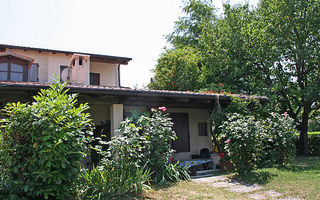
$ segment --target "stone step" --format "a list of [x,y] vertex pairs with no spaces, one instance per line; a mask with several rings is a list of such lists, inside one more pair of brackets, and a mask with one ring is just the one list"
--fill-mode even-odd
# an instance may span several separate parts
[[213,172],[218,171],[216,169],[212,169],[210,170],[206,170],[196,171],[196,174],[197,176],[200,175],[212,174]]

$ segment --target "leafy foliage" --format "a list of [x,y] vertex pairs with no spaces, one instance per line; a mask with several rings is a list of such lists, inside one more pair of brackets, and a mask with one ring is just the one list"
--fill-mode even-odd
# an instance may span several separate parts
[[230,161],[234,164],[235,169],[239,174],[247,173],[260,166],[275,165],[275,164],[284,165],[292,161],[295,155],[294,135],[295,131],[293,127],[293,120],[287,116],[282,116],[275,113],[271,113],[269,118],[265,120],[260,120],[251,115],[244,116],[237,113],[228,115],[228,121],[224,122],[221,127],[222,133],[220,139],[225,142],[224,147],[230,157]]
[[13,103],[8,103],[3,110],[3,114],[5,117],[2,121],[1,131],[0,156],[0,169],[6,185],[7,199],[67,199],[73,196],[76,182],[80,169],[80,161],[83,157],[86,148],[87,136],[91,132],[89,114],[84,112],[88,109],[87,104],[81,104],[77,106],[76,94],[67,94],[68,90],[64,90],[65,84],[62,85],[57,81],[51,85],[49,89],[43,90],[34,97],[35,101],[31,104]]
[[[309,151],[311,156],[315,156],[320,157],[320,133],[318,132],[314,132],[317,134],[310,134],[309,132],[308,137]],[[299,153],[299,149],[302,148],[302,145],[300,141],[298,135],[297,137],[296,135],[295,140],[296,147]]]
[[[263,95],[270,97],[271,101],[283,112],[287,111],[290,117],[294,119],[300,132],[300,139],[303,146],[300,152],[306,155],[309,153],[307,140],[308,123],[309,119],[313,119],[319,115],[320,95],[320,79],[319,64],[320,38],[319,34],[320,28],[320,0],[305,1],[295,0],[260,0],[257,7],[251,9],[248,4],[231,6],[225,3],[223,15],[215,16],[215,9],[209,1],[203,0],[187,0],[183,9],[185,16],[180,18],[176,23],[175,29],[167,38],[172,47],[170,50],[166,49],[159,59],[155,71],[155,78],[151,80],[150,88],[177,90],[212,90],[216,84],[222,83],[231,93],[237,93]],[[186,70],[185,65],[175,64],[177,59],[170,57],[170,62],[162,63],[162,57],[167,57],[166,51],[178,55],[180,50],[191,48],[194,50],[188,52],[188,59],[200,55],[202,59],[192,60],[187,68],[198,72],[186,77],[186,85],[162,85],[162,81],[166,81],[167,77],[165,73],[174,67],[174,71]],[[170,76],[170,81],[180,82],[175,78]]]
[[259,101],[259,100],[252,98],[243,99],[239,97],[234,96],[230,96],[231,101],[228,105],[223,107],[219,105],[219,101],[217,101],[215,106],[211,113],[210,120],[210,128],[214,143],[218,148],[219,152],[223,153],[224,146],[224,142],[220,140],[222,132],[222,128],[221,126],[224,122],[228,120],[228,115],[235,113],[245,116],[253,115],[257,118],[265,118],[269,113],[270,109],[270,105],[261,105]]
[[81,176],[82,180],[80,186],[81,190],[78,194],[78,199],[85,200],[99,200],[116,199],[120,197],[127,197],[133,194],[139,194],[142,192],[150,190],[148,183],[150,176],[150,171],[144,168],[140,168],[136,166],[132,163],[128,163],[123,161],[117,161],[119,162],[110,163],[103,165],[103,168],[99,167],[94,167],[91,171],[87,171]]
[[[108,143],[109,147],[106,152],[100,151],[103,156],[102,162],[102,166],[112,166],[118,163],[130,163],[136,167],[144,167],[150,170],[151,174],[151,180],[155,183],[162,183],[180,180],[184,180],[189,179],[189,176],[182,172],[186,169],[180,169],[178,165],[173,165],[169,162],[169,158],[173,151],[171,148],[170,142],[176,138],[174,131],[172,129],[173,124],[167,114],[162,113],[166,109],[160,106],[159,110],[153,109],[151,116],[145,114],[138,117],[135,114],[134,118],[123,121],[119,130],[124,135],[115,137]],[[175,173],[182,174],[174,178],[169,176]],[[160,111],[160,109],[164,110]]]
[[202,68],[201,63],[201,54],[196,52],[198,51],[191,47],[183,47],[185,48],[171,49],[167,49],[161,56],[158,60],[158,63],[154,71],[155,73],[155,77],[151,79],[149,87],[154,89],[171,90],[187,90],[194,89],[198,87],[201,81],[200,76]]

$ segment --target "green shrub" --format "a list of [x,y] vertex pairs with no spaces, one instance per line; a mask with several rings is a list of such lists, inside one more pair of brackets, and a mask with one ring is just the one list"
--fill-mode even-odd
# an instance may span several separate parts
[[263,146],[264,156],[260,159],[260,163],[262,166],[271,165],[271,166],[275,164],[284,165],[293,161],[295,156],[295,150],[296,152],[294,140],[295,135],[294,122],[292,118],[285,114],[281,115],[277,113],[270,113],[270,116],[266,119],[262,121],[263,126],[260,127],[262,128],[261,132],[264,132],[263,142]]
[[3,175],[7,193],[10,199],[68,199],[74,195],[74,191],[80,168],[80,161],[86,148],[87,139],[86,134],[90,133],[89,129],[90,125],[89,114],[84,112],[89,108],[86,104],[81,104],[77,107],[76,95],[67,94],[68,90],[64,90],[65,84],[61,85],[57,81],[52,84],[49,89],[43,90],[33,97],[35,101],[31,104],[13,103],[8,103],[2,111],[5,117],[2,121],[0,151],[0,169],[3,170]]
[[78,199],[85,200],[96,200],[115,199],[119,197],[124,197],[132,195],[137,194],[150,190],[148,183],[150,176],[150,171],[144,168],[140,168],[135,165],[135,163],[118,161],[120,162],[111,163],[107,164],[102,167],[94,167],[91,171],[87,171],[82,175],[81,190],[79,193]]
[[[310,132],[309,131],[308,136],[309,152],[311,156],[315,156],[320,157],[320,133],[318,132]],[[297,150],[298,153],[299,151],[302,146],[300,143],[299,134],[295,136],[295,142]]]
[[[133,163],[138,167],[142,167],[144,166],[151,171],[151,180],[155,183],[162,183],[182,180],[188,180],[190,177],[184,173],[186,169],[180,169],[178,165],[172,166],[168,159],[174,151],[171,147],[170,142],[176,138],[174,131],[172,129],[173,124],[167,114],[164,114],[165,108],[161,107],[158,109],[152,109],[151,117],[147,114],[137,115],[122,122],[119,131],[124,135],[115,137],[108,143],[109,149],[105,152],[100,149],[100,153],[104,156],[101,162],[104,165],[111,163],[123,162],[124,163],[128,162]],[[173,170],[180,175],[175,179],[167,175],[173,172]]]
[[262,151],[262,134],[260,134],[260,128],[261,124],[255,120],[253,116],[243,116],[239,114],[228,115],[228,119],[221,127],[222,132],[221,136],[221,140],[225,142],[224,148],[228,153],[230,157],[230,161],[234,164],[235,170],[239,173],[245,173],[251,171],[257,167],[258,160],[261,155]]
[[274,113],[270,113],[269,117],[264,120],[258,120],[253,116],[243,116],[239,114],[232,114],[228,116],[228,121],[224,122],[221,127],[222,133],[220,138],[224,143],[224,148],[230,157],[230,161],[234,164],[235,170],[239,173],[246,173],[258,167],[273,166],[277,164],[280,165],[284,165],[292,161],[295,155],[294,135],[295,131],[293,121],[291,118],[286,115],[282,115]]
[[186,168],[188,166],[182,167],[179,164],[179,162],[175,163],[170,163],[167,165],[166,165],[165,169],[157,172],[158,173],[157,176],[154,176],[154,182],[160,184],[164,184],[170,182],[170,183],[174,183],[186,180],[190,180],[190,176]]

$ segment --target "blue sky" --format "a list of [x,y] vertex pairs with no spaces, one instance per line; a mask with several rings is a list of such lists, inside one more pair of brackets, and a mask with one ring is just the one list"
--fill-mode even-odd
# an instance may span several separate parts
[[[77,51],[89,53],[97,53],[109,55],[129,57],[133,59],[128,66],[121,66],[121,82],[122,86],[136,87],[142,87],[148,84],[152,75],[151,71],[154,67],[157,59],[161,53],[163,48],[166,44],[165,36],[173,30],[174,22],[182,15],[181,8],[183,4],[181,0],[0,0],[0,5],[2,16],[0,19],[2,30],[0,33],[0,43],[5,44],[17,45],[52,49]],[[221,9],[222,2],[226,0],[212,0],[216,7]],[[230,0],[231,3],[243,2],[245,0]],[[255,4],[258,0],[251,0],[250,3]]]

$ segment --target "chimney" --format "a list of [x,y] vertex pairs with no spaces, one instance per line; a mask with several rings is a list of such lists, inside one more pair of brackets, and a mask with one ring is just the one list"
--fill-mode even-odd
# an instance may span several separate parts
[[71,68],[71,72],[70,81],[71,84],[88,85],[90,85],[90,57],[89,55],[81,54],[73,54],[69,64],[69,68]]

